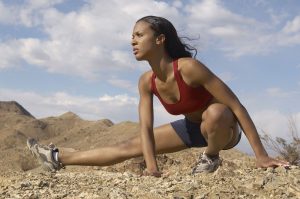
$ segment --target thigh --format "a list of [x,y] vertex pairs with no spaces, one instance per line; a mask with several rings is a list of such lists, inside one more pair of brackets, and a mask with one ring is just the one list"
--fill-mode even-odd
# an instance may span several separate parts
[[156,152],[159,153],[169,153],[179,151],[187,148],[187,147],[182,140],[178,135],[171,125],[172,124],[166,124],[155,128],[154,131],[154,136],[156,147]]
[[[169,153],[179,151],[184,149],[187,148],[183,141],[181,139],[177,134],[171,125],[172,124],[167,124],[154,128],[154,132],[155,146],[156,153]],[[130,139],[119,144],[117,145],[119,146],[121,151],[125,151],[133,156],[138,156],[142,155],[142,148],[141,137],[137,136]]]

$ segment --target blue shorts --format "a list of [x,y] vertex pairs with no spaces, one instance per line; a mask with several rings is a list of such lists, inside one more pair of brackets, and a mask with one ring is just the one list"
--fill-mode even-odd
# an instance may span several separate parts
[[[207,143],[201,132],[201,128],[200,127],[201,123],[193,122],[185,118],[183,119],[177,120],[173,122],[171,122],[171,125],[175,131],[182,140],[186,146],[190,148],[193,147],[206,147],[207,145]],[[240,132],[238,141],[237,142],[234,146],[236,146],[239,142],[241,138],[241,134],[243,134]]]

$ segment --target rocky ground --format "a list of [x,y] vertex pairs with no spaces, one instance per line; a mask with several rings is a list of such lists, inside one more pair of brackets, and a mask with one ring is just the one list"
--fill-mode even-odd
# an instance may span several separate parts
[[[18,171],[12,171],[5,173],[1,173],[0,180],[0,198],[58,198],[80,198],[84,199],[93,198],[118,198],[122,199],[137,198],[146,199],[165,198],[180,199],[233,198],[267,198],[265,199],[276,198],[280,199],[289,198],[300,198],[300,171],[299,167],[294,166],[288,169],[282,167],[263,169],[255,169],[253,159],[242,154],[236,151],[229,151],[221,153],[224,159],[222,165],[215,173],[192,175],[190,171],[193,165],[191,163],[199,152],[198,150],[187,150],[182,152],[166,155],[162,155],[158,157],[160,166],[164,172],[163,177],[159,178],[139,175],[144,165],[141,158],[133,159],[117,165],[109,167],[69,167],[56,173],[52,173],[46,172],[38,168],[24,172]],[[186,155],[190,156],[190,160],[185,161]],[[233,159],[229,159],[234,156],[238,158]]]
[[35,137],[45,144],[51,141],[59,146],[70,147],[82,150],[94,148],[116,143],[136,135],[138,131],[138,124],[131,122],[123,122],[115,125],[110,120],[84,121],[74,114],[70,112],[57,117],[37,119],[22,107],[14,102],[0,103],[0,198],[11,199],[21,198],[42,199],[61,199],[81,198],[87,199],[91,198],[134,199],[138,198],[145,199],[167,198],[176,199],[191,199],[256,198],[269,199],[300,198],[300,169],[297,165],[287,169],[282,167],[263,169],[256,169],[254,158],[234,149],[220,152],[223,159],[222,165],[215,173],[191,175],[191,171],[197,161],[198,156],[202,153],[204,149],[189,149],[174,153],[157,156],[159,167],[163,172],[163,177],[158,178],[141,175],[145,165],[142,158],[135,158],[113,166],[105,167],[87,167],[71,166],[56,173],[50,173],[42,170],[26,148],[25,143],[27,137]]

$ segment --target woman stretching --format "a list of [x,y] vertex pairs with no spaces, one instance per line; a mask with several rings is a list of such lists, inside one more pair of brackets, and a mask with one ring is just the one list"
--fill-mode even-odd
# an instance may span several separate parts
[[[174,26],[167,20],[161,17],[147,16],[137,20],[133,30],[131,43],[136,61],[146,60],[152,69],[141,75],[138,86],[140,95],[139,108],[140,135],[117,145],[84,151],[68,152],[60,152],[58,148],[39,144],[34,138],[27,139],[27,144],[32,153],[40,160],[44,167],[54,171],[68,165],[106,166],[118,163],[130,158],[143,155],[146,163],[145,175],[161,176],[155,156],[160,153],[174,152],[191,147],[207,147],[201,156],[192,173],[216,171],[221,162],[219,155],[220,151],[232,148],[240,142],[241,134],[240,126],[245,134],[255,154],[257,167],[272,167],[282,165],[287,167],[289,163],[269,157],[261,142],[257,131],[247,111],[232,91],[221,80],[199,61],[192,58],[192,50],[196,50],[181,41]],[[168,112],[175,115],[183,114],[185,118],[154,128],[153,124],[153,93],[157,97]]]

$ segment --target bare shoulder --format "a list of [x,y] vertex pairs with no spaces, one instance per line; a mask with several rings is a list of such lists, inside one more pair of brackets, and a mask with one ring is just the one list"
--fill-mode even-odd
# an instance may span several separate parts
[[209,71],[209,69],[202,63],[200,61],[193,58],[180,58],[178,61],[178,69],[186,83],[193,85],[193,84],[198,85],[205,76]]
[[180,58],[178,61],[178,69],[183,72],[186,73],[190,72],[192,73],[196,71],[194,70],[202,70],[206,68],[205,65],[198,60],[193,58],[187,57],[185,58]]
[[149,90],[147,91],[151,90],[151,77],[153,72],[151,71],[153,70],[150,70],[146,72],[141,75],[139,79],[139,89],[141,92],[141,88],[143,90]]

